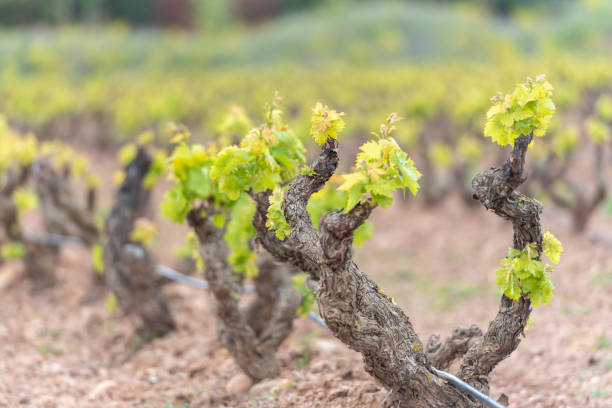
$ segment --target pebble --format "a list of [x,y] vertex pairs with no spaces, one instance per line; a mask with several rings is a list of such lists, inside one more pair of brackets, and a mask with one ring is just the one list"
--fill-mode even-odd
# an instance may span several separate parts
[[249,390],[253,384],[253,381],[246,374],[242,373],[238,373],[231,378],[226,385],[225,389],[228,394],[233,395],[239,395],[243,394]]
[[269,380],[261,382],[252,386],[249,393],[254,396],[272,392],[283,388],[283,380],[279,379],[275,379],[273,380]]
[[335,354],[342,350],[344,346],[336,339],[317,339],[313,344],[313,349],[317,350],[324,354]]
[[102,395],[112,388],[116,387],[116,382],[112,380],[105,380],[96,385],[92,391],[90,392],[89,397],[90,399],[94,399]]

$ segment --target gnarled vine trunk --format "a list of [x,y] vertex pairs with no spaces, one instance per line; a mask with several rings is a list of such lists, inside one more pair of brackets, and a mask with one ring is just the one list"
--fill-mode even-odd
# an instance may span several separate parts
[[137,314],[141,318],[143,325],[139,333],[143,338],[148,339],[162,335],[174,329],[175,324],[169,309],[158,288],[155,273],[155,263],[149,251],[143,246],[130,238],[136,220],[142,213],[147,204],[149,193],[142,184],[151,163],[151,157],[140,147],[136,156],[125,170],[125,178],[117,193],[114,207],[106,222],[106,231],[107,239],[104,249],[105,277],[108,284],[117,298],[120,306],[124,312]]
[[[202,208],[194,208],[189,212],[188,219],[200,242],[200,252],[205,264],[205,276],[215,300],[215,313],[221,325],[221,339],[243,371],[254,381],[275,377],[279,374],[279,368],[275,356],[277,349],[290,333],[297,308],[301,302],[301,295],[291,288],[291,274],[287,265],[277,265],[264,252],[261,256],[259,276],[255,279],[256,289],[256,299],[243,311],[239,306],[239,298],[242,293],[243,276],[235,273],[227,259],[229,250],[224,239],[225,230],[215,226],[210,216],[202,216]],[[205,212],[209,215],[214,212],[211,207]]]
[[[34,175],[37,193],[40,201],[45,229],[47,233],[79,238],[87,245],[93,245],[99,238],[99,232],[89,208],[94,203],[88,202],[83,207],[79,206],[73,192],[70,187],[68,175],[60,175],[45,161],[38,161],[34,167]],[[90,189],[88,195],[92,194]]]
[[31,166],[23,166],[16,172],[9,171],[6,175],[5,183],[0,192],[0,243],[9,242],[22,244],[25,249],[25,256],[24,260],[26,276],[32,281],[34,290],[40,290],[48,288],[54,285],[56,281],[53,271],[59,257],[59,244],[40,241],[29,238],[23,233],[19,220],[18,211],[12,197],[15,190],[27,182],[31,174]]
[[[253,195],[258,203],[255,226],[258,232],[258,239],[270,253],[279,259],[301,266],[317,284],[317,300],[321,314],[333,334],[350,347],[362,354],[366,371],[392,392],[390,400],[397,407],[477,407],[481,404],[436,376],[431,367],[446,368],[454,360],[463,356],[459,377],[488,393],[487,377],[495,365],[512,353],[517,346],[531,310],[529,300],[523,296],[517,303],[503,296],[498,313],[484,335],[477,326],[457,328],[443,344],[434,336],[424,348],[407,315],[352,261],[352,232],[366,220],[375,206],[368,200],[362,201],[348,213],[341,210],[328,213],[321,219],[319,231],[314,228],[306,208],[311,195],[321,189],[336,170],[338,159],[336,141],[329,139],[312,165],[313,175],[299,175],[286,193],[283,205],[285,216],[290,228],[290,236],[284,241],[279,240],[265,228],[267,195]],[[476,176],[473,182],[477,198],[488,208],[512,222],[515,230],[514,247],[522,249],[527,242],[541,243],[539,217],[541,205],[515,191],[522,181],[525,153],[532,136],[523,136],[516,141],[514,150],[503,167],[488,170]]]

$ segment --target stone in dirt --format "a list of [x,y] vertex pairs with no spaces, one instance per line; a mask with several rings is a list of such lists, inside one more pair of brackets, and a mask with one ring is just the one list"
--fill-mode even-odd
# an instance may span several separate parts
[[228,382],[225,388],[226,392],[231,395],[240,395],[246,392],[250,389],[253,384],[253,381],[246,374],[242,373],[238,373],[231,378]]

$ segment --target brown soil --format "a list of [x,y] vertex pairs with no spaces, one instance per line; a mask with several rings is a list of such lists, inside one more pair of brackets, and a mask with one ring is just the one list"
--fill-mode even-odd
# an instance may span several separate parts
[[[57,270],[58,286],[45,292],[31,293],[31,284],[22,278],[19,264],[10,264],[0,268],[0,407],[57,408],[83,407],[379,407],[387,392],[363,371],[360,357],[307,318],[298,319],[295,331],[278,352],[283,369],[280,378],[257,384],[246,391],[238,367],[217,340],[214,319],[210,312],[210,297],[206,292],[172,283],[163,289],[178,323],[177,332],[144,345],[136,339],[133,319],[112,316],[106,311],[103,300],[83,305],[91,277],[90,253],[80,248],[65,248]],[[477,324],[484,329],[496,312],[499,299],[494,284],[494,271],[512,241],[511,227],[479,207],[468,209],[453,197],[437,207],[425,210],[419,203],[399,203],[387,210],[376,210],[374,239],[356,251],[357,261],[408,313],[424,342],[432,332],[447,336],[455,325]],[[585,236],[572,236],[562,214],[546,208],[543,220],[544,230],[552,230],[567,249],[553,276],[557,291],[552,304],[534,310],[534,327],[528,330],[518,350],[491,373],[492,396],[508,395],[511,407],[611,407],[612,399],[612,251],[589,241]],[[162,223],[162,239],[158,246],[161,261],[170,262],[172,243],[180,244],[184,230]],[[590,229],[612,239],[612,218],[598,213]],[[101,163],[101,167],[110,171],[111,164]]]

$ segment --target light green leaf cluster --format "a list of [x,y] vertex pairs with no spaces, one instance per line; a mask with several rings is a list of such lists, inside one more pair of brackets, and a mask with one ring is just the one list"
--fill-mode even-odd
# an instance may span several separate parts
[[119,150],[118,155],[118,160],[121,166],[123,167],[127,166],[136,156],[138,151],[136,144],[130,143],[125,145]]
[[105,309],[109,315],[114,316],[118,313],[118,300],[116,296],[112,293],[109,293],[105,299],[104,304]]
[[288,129],[277,130],[276,127],[270,128],[266,124],[251,131],[242,141],[240,146],[228,146],[221,150],[216,157],[210,173],[211,177],[217,181],[220,192],[226,194],[230,200],[236,200],[242,192],[251,189],[255,192],[271,189],[296,175],[301,164],[305,162],[304,147],[297,137]]
[[153,153],[152,161],[148,171],[143,181],[143,184],[146,189],[152,189],[161,177],[162,177],[166,170],[166,165],[168,158],[165,152],[160,149],[156,149]]
[[611,133],[610,129],[606,123],[596,117],[591,117],[586,120],[586,128],[587,134],[592,141],[596,144],[600,145],[605,143],[611,139]]
[[453,157],[452,152],[450,148],[447,144],[440,142],[436,142],[432,144],[428,151],[428,156],[431,161],[436,165],[442,168],[448,168],[452,165],[453,161]]
[[[246,191],[258,192],[275,188],[296,176],[305,160],[303,145],[290,129],[282,123],[282,113],[279,107],[280,98],[276,98],[265,112],[266,122],[259,127],[251,130],[242,140],[240,145],[229,145],[218,151],[214,146],[207,149],[200,145],[188,145],[186,136],[176,139],[178,143],[169,160],[170,177],[175,180],[175,184],[165,195],[161,208],[164,216],[178,222],[182,222],[196,200],[211,200],[214,204],[214,214],[210,214],[217,228],[227,228],[224,237],[230,250],[228,259],[237,273],[253,276],[257,275],[256,256],[249,244],[250,240],[256,233],[251,221],[255,211],[255,203],[247,196]],[[289,233],[288,226],[280,224],[277,235],[284,237]],[[278,205],[279,212],[282,199],[282,193]]]
[[284,240],[290,233],[290,229],[283,212],[282,205],[284,198],[284,190],[280,187],[275,187],[269,199],[270,204],[268,208],[266,225],[269,229],[274,230],[276,235],[280,240]]
[[[552,300],[554,287],[550,279],[550,274],[553,270],[552,266],[545,264],[538,260],[539,253],[533,244],[531,244],[521,251],[514,249],[509,249],[507,257],[501,261],[501,266],[496,271],[496,282],[501,292],[509,298],[517,301],[523,294],[528,296],[534,306],[538,306],[542,304],[547,304]],[[562,250],[560,244],[552,235],[548,233],[548,244],[544,243],[545,251],[550,251],[550,258],[552,262],[558,261]],[[547,245],[551,246],[547,249]]]
[[76,177],[84,181],[86,186],[89,188],[97,188],[100,183],[100,177],[92,173],[91,167],[89,162],[87,158],[80,156],[75,157],[73,156],[71,168],[72,174]]
[[26,212],[37,208],[38,204],[38,196],[33,191],[23,188],[17,188],[13,193],[12,198],[17,210],[19,216],[23,215]]
[[38,150],[35,154],[35,158],[46,157],[51,158],[51,164],[58,171],[62,172],[66,169],[70,169],[73,176],[83,181],[88,188],[95,188],[100,185],[100,180],[99,176],[95,175],[92,170],[88,158],[78,154],[73,148],[59,141],[44,142],[39,145]]
[[608,122],[612,122],[612,97],[606,95],[602,95],[597,101],[595,106],[595,110],[598,116],[603,120]]
[[343,181],[338,189],[347,193],[347,200],[344,207],[347,213],[355,207],[365,194],[369,194],[374,204],[385,207],[393,203],[393,190],[408,188],[414,196],[419,188],[418,180],[421,176],[414,163],[398,145],[391,136],[382,139],[367,142],[360,147],[361,152],[357,156],[354,172],[342,176]]
[[28,166],[35,160],[39,153],[39,145],[36,138],[33,134],[22,135],[10,129],[3,116],[0,116],[0,146],[3,146],[0,150],[0,171],[7,169],[14,166]]
[[216,184],[210,179],[210,172],[215,156],[214,148],[207,149],[199,144],[188,145],[185,141],[181,141],[175,148],[169,159],[168,169],[170,176],[175,182],[174,186],[164,194],[164,199],[160,207],[164,217],[178,223],[183,222],[193,202],[197,199],[207,199],[213,197],[216,192]]
[[457,148],[461,157],[465,159],[468,162],[474,164],[482,157],[483,153],[483,149],[482,145],[475,138],[465,135],[460,137],[458,141]]
[[220,138],[229,143],[232,137],[241,137],[246,134],[253,126],[244,108],[240,106],[235,105],[230,108],[230,112],[226,115],[224,119],[217,128],[217,130],[220,134]]
[[311,120],[311,127],[310,134],[319,145],[324,144],[328,138],[337,139],[337,134],[345,128],[345,123],[342,117],[344,113],[329,109],[327,105],[317,102],[314,108],[312,109],[313,113]]
[[579,134],[577,129],[573,126],[567,126],[555,134],[551,141],[551,148],[555,154],[559,157],[564,157],[578,146],[579,140]]
[[155,224],[151,220],[144,218],[138,218],[135,222],[134,227],[130,235],[130,240],[141,244],[146,247],[151,247],[155,239],[157,231]]
[[8,242],[3,244],[0,248],[0,254],[4,260],[10,261],[11,260],[19,260],[24,258],[26,254],[26,248],[24,244],[17,242]]
[[560,241],[551,233],[548,231],[544,234],[542,244],[542,248],[544,252],[553,264],[558,264],[560,261],[561,254],[564,250],[562,245]]
[[253,251],[250,245],[251,239],[257,234],[252,224],[252,220],[256,210],[255,203],[251,200],[247,194],[242,194],[238,200],[234,202],[231,208],[231,213],[224,238],[227,243],[230,250],[228,260],[236,273],[241,273],[248,277],[253,277],[257,276],[258,270],[256,263],[257,256]]
[[556,107],[551,98],[553,88],[543,75],[538,75],[535,81],[530,78],[524,83],[518,85],[512,94],[502,96],[498,94],[492,98],[493,106],[487,111],[487,120],[484,130],[485,137],[490,137],[492,141],[500,145],[514,145],[514,140],[522,135],[527,135],[533,132],[534,136],[544,136]]
[[92,262],[94,271],[100,275],[104,273],[104,251],[103,247],[100,243],[96,243],[91,247],[92,255]]

